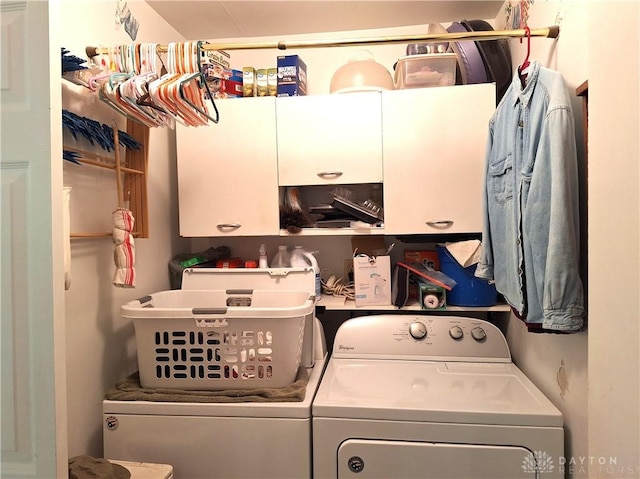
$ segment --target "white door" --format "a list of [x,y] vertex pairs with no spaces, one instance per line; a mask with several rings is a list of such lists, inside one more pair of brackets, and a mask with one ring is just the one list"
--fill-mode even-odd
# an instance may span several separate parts
[[[538,477],[537,470],[547,473],[556,472],[549,465],[537,464],[534,455],[526,448],[519,446],[505,446],[474,444],[456,444],[404,441],[367,440],[351,439],[342,443],[338,450],[338,479],[354,478],[361,479],[393,478],[398,479],[459,479],[463,478],[486,479],[533,479]],[[550,474],[548,478],[558,478],[556,474]]]
[[382,92],[383,112],[384,196],[385,220],[385,234],[477,233],[481,231],[484,169],[489,120],[495,109],[495,86],[491,84],[472,85],[388,91]]
[[278,199],[275,112],[275,97],[260,97],[255,98],[216,100],[221,122],[196,128],[178,125],[176,129],[180,233],[184,237],[201,237],[278,235],[279,231],[279,204]]
[[64,356],[64,274],[63,270],[60,69],[60,44],[50,34],[49,26],[57,24],[58,3],[0,0],[0,112],[1,116],[0,197],[0,247],[1,269],[0,284],[1,338],[1,463],[2,477],[52,479],[67,476],[66,395]]

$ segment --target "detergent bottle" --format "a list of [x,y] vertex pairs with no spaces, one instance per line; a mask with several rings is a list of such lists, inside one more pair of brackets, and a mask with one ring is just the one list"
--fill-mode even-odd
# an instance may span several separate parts
[[287,250],[287,247],[283,245],[278,246],[278,250],[271,262],[271,267],[278,268],[287,268],[292,266],[290,260],[290,256]]
[[295,247],[291,255],[291,267],[307,267],[311,266],[314,272],[315,280],[315,288],[316,300],[321,300],[322,288],[320,269],[317,260],[313,254],[304,250],[302,246],[295,246]]

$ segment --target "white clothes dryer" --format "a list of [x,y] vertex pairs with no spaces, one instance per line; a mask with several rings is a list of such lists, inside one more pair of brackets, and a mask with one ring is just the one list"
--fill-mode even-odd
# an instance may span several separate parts
[[499,329],[487,321],[453,316],[380,315],[353,318],[342,324],[336,333],[333,350],[313,406],[313,451],[314,479],[369,479],[373,478],[414,479],[476,479],[563,478],[560,463],[564,453],[562,414],[512,362],[507,342]]
[[[311,432],[311,405],[319,384],[326,361],[325,337],[320,323],[313,315],[306,319],[301,364],[306,367],[309,377],[303,402],[262,402],[216,403],[131,401],[103,400],[103,425],[104,457],[109,459],[171,464],[175,479],[254,479],[258,478],[293,479],[309,478],[312,473]],[[257,289],[305,291],[315,295],[315,276],[312,268],[292,268],[287,270],[247,269],[193,269],[184,271],[182,289]]]

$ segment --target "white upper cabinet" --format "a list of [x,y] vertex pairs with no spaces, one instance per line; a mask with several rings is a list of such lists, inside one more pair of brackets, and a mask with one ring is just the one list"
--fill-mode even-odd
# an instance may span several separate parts
[[278,148],[278,177],[280,186],[323,185],[337,185],[382,182],[382,126],[380,92],[360,92],[354,93],[297,97],[279,97],[276,103]]
[[386,91],[382,93],[383,133],[385,234],[439,234],[481,232],[484,167],[489,120],[495,109],[495,84],[490,84],[473,85]]
[[220,117],[219,123],[201,127],[191,127],[177,126],[177,152],[180,232],[181,236],[194,237],[279,235],[279,211],[276,140],[275,97],[256,98],[229,99],[216,101]]

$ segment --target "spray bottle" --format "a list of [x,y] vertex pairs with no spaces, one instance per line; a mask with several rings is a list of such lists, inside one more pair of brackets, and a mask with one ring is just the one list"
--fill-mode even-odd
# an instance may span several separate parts
[[259,262],[258,264],[259,268],[268,268],[268,263],[267,259],[266,246],[265,244],[261,244],[259,250]]

